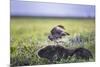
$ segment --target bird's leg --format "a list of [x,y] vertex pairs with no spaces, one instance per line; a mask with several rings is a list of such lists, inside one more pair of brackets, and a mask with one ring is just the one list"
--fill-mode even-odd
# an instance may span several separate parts
[[62,41],[58,42],[62,44],[60,45],[62,45],[66,44]]
[[57,43],[55,39],[54,41],[54,45],[57,45]]
[[56,44],[54,45],[59,45],[59,42],[55,41]]

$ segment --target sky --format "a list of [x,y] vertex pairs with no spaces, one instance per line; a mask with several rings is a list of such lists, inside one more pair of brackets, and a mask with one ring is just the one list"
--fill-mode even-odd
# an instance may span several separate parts
[[46,16],[51,17],[95,17],[95,6],[91,5],[85,5],[71,4],[67,4],[55,3],[51,3],[37,2],[30,2],[26,1],[28,2],[24,1],[16,1],[12,0],[11,3],[11,16],[44,16],[48,17]]

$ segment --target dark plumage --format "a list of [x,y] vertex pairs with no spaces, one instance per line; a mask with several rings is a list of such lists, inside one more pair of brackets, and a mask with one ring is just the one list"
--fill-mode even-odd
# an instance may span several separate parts
[[48,37],[49,40],[53,41],[59,39],[57,38],[62,38],[62,36],[71,35],[63,30],[65,29],[64,26],[60,25],[59,25],[55,27],[50,31],[51,33]]
[[81,58],[82,59],[89,60],[89,58],[93,58],[92,54],[88,49],[82,48],[78,48],[74,50],[73,55],[75,55],[77,59]]
[[[69,60],[73,57],[71,56],[75,56],[76,58],[77,59],[82,58],[80,59],[84,59],[88,61],[90,59],[88,58],[93,58],[92,53],[87,49],[83,48],[69,49],[66,48],[62,46],[58,45],[50,45],[48,46],[47,46],[43,48],[38,51],[38,55],[39,57],[48,59],[50,62],[56,61],[60,61],[62,58],[66,59],[70,59]],[[68,57],[69,57],[70,58],[68,58]]]
[[43,48],[40,50],[39,50],[38,54],[41,58],[45,58],[52,62],[55,61],[60,61],[60,59],[64,58],[68,58],[68,56],[71,56],[73,51],[65,48],[63,46],[55,45],[57,46],[53,45],[48,45],[50,46],[47,46]]
[[42,50],[39,50],[38,54],[41,58],[45,58],[51,61],[53,60],[55,53],[56,55],[55,48],[54,47],[56,46],[45,46],[47,47],[40,49]]

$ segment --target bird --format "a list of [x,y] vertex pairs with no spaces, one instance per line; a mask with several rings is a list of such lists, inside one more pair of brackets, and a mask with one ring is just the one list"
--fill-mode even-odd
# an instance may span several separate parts
[[62,38],[63,36],[70,35],[69,33],[65,32],[65,30],[64,26],[60,25],[56,25],[58,26],[53,27],[52,31],[51,29],[49,36],[48,34],[48,39],[51,41],[57,42],[57,40]]
[[47,46],[46,46],[38,51],[38,56],[41,58],[46,58],[47,59],[51,62],[56,61],[61,61],[62,58],[67,59],[68,59],[69,55],[70,57],[73,51],[62,46],[58,45],[54,46],[56,45],[49,45]]
[[80,59],[84,59],[88,61],[90,59],[88,58],[93,58],[93,56],[90,50],[89,50],[85,48],[79,47],[81,48],[76,48],[73,53],[72,55],[75,55],[77,59],[82,58]]

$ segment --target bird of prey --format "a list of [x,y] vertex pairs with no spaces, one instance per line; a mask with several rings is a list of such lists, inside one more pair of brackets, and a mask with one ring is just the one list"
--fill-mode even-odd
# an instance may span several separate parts
[[55,26],[50,32],[50,35],[48,37],[49,40],[56,42],[57,40],[62,38],[63,36],[70,35],[69,33],[65,32],[65,30],[64,26],[60,25]]

